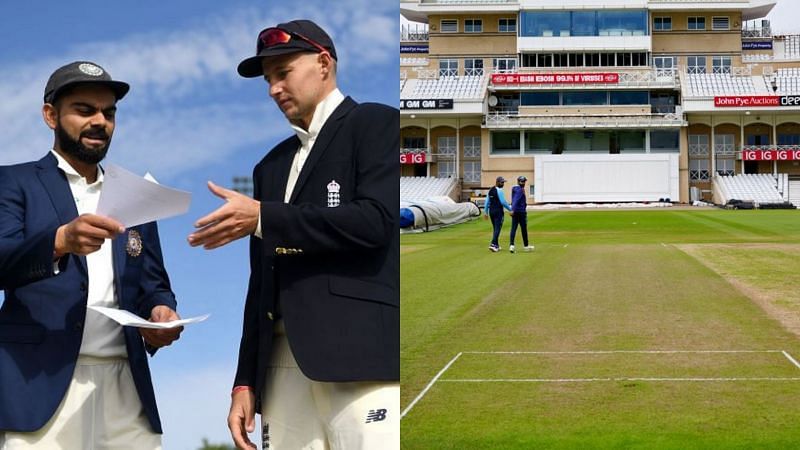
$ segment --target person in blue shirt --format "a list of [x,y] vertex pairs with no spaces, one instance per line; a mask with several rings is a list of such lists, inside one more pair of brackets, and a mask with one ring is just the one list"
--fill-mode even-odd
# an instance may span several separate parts
[[524,175],[517,178],[518,185],[512,188],[512,220],[509,251],[514,254],[515,248],[514,244],[517,227],[520,227],[522,237],[525,251],[533,251],[534,245],[529,245],[527,229],[527,207],[525,187],[527,179]]
[[490,251],[497,252],[501,249],[498,243],[498,239],[501,232],[504,219],[504,208],[509,211],[512,210],[508,203],[504,197],[503,187],[506,180],[502,176],[496,177],[496,185],[489,190],[484,206],[484,214],[491,219],[493,227],[493,234],[491,243],[489,247]]

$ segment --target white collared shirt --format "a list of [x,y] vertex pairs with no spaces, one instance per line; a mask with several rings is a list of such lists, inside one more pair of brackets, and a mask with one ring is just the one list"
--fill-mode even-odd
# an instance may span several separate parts
[[[291,126],[294,130],[301,143],[295,154],[291,165],[285,193],[284,202],[289,203],[291,197],[298,178],[320,131],[331,115],[345,99],[342,93],[336,88],[327,95],[317,106],[310,122],[308,130],[293,124]],[[259,238],[262,238],[261,225],[261,218],[259,213],[258,223],[254,235]]]
[[[127,355],[121,326],[105,316],[88,308],[80,351],[81,355],[100,357],[114,357]],[[115,295],[112,245],[110,240],[106,240],[99,250],[86,256],[86,261],[88,272],[88,298],[87,305],[92,305],[118,308],[118,303]],[[98,169],[96,182],[89,184],[58,152],[52,151],[58,161],[58,168],[64,172],[67,178],[77,210],[79,215],[96,213],[104,176],[102,171]]]

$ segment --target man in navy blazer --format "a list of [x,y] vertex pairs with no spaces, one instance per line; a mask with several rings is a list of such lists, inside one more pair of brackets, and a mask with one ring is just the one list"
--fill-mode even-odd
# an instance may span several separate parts
[[112,219],[94,214],[104,175],[98,165],[107,152],[115,126],[116,103],[128,92],[128,84],[113,80],[103,68],[91,62],[81,61],[62,66],[52,74],[45,89],[43,118],[55,135],[53,150],[38,161],[0,168],[0,286],[6,295],[0,310],[0,449],[25,449],[84,448],[145,449],[160,448],[161,428],[146,354],[179,338],[180,329],[157,331],[122,327],[86,306],[99,305],[127,310],[152,321],[176,320],[176,303],[163,262],[156,223],[126,228]]
[[358,103],[340,93],[336,86],[337,55],[329,35],[310,20],[296,20],[262,30],[257,40],[256,56],[244,60],[237,69],[243,77],[265,77],[272,97],[296,133],[273,148],[254,169],[254,199],[210,184],[210,189],[227,203],[195,224],[202,229],[189,236],[190,244],[215,248],[249,234],[251,271],[238,364],[228,425],[238,448],[255,448],[245,433],[254,429],[254,412],[261,412],[263,448],[357,449],[399,449],[399,157],[399,111],[386,105]]

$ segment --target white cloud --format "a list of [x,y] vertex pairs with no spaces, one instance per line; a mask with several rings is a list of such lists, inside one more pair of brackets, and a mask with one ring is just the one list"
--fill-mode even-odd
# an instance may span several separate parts
[[[40,110],[46,77],[57,67],[72,60],[87,59],[100,63],[116,78],[131,83],[131,93],[120,103],[119,122],[110,153],[114,161],[138,171],[155,170],[173,177],[183,172],[232,157],[249,146],[260,144],[258,149],[267,148],[279,138],[291,134],[284,118],[272,104],[262,80],[242,80],[234,70],[240,60],[254,53],[256,33],[264,27],[300,17],[310,18],[328,30],[337,46],[340,63],[340,76],[359,76],[354,72],[384,64],[395,64],[397,59],[396,7],[383,6],[379,10],[367,0],[353,0],[334,10],[327,2],[306,2],[296,6],[243,10],[197,22],[188,28],[167,31],[161,30],[125,35],[116,40],[79,45],[64,55],[45,57],[39,60],[7,64],[0,71],[0,121],[4,127],[5,147],[0,156],[0,165],[38,159],[52,146],[53,134],[42,122]],[[261,83],[263,98],[254,98],[248,94],[253,88],[245,83]]]

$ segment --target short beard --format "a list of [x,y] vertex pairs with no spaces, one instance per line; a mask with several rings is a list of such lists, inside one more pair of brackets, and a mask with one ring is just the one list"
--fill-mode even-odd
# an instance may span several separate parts
[[[64,129],[59,122],[56,127],[56,134],[60,149],[69,155],[86,164],[97,164],[104,159],[107,153],[111,140],[104,130],[91,130],[83,132],[77,140],[73,139]],[[94,149],[86,147],[80,141],[80,137],[89,136],[99,137],[107,139],[105,144],[101,147]]]

